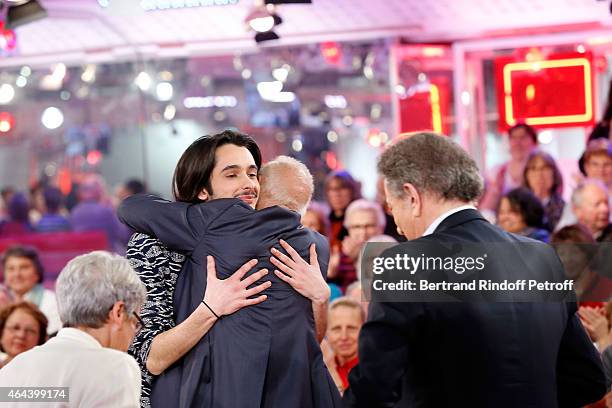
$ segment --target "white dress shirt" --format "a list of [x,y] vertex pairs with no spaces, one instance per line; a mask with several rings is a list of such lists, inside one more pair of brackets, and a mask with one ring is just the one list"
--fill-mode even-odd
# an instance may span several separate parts
[[463,205],[449,210],[442,214],[431,223],[425,231],[422,236],[426,236],[434,233],[438,227],[445,219],[454,214],[458,212],[463,210],[470,209],[477,210],[473,205]]
[[[17,356],[0,370],[0,387],[69,387],[69,402],[39,404],[30,402],[30,406],[52,407],[115,408],[135,408],[140,406],[141,377],[139,368],[135,360],[126,353],[104,347],[92,336],[80,330],[72,328],[62,328],[56,336],[43,345],[34,348]],[[0,403],[0,407],[8,407],[23,408],[29,404],[22,402]]]

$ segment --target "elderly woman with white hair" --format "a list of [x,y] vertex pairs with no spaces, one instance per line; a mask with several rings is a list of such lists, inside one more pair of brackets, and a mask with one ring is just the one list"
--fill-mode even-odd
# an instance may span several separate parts
[[332,249],[330,260],[328,275],[328,282],[336,284],[341,287],[344,293],[348,285],[358,279],[357,274],[357,264],[361,250],[367,241],[376,236],[382,235],[386,225],[386,219],[382,208],[379,203],[363,199],[358,199],[350,204],[346,209],[344,217],[344,225],[348,231],[348,235],[342,241],[340,249]]
[[0,385],[14,387],[68,387],[70,406],[87,407],[138,407],[140,403],[140,370],[135,360],[125,352],[137,331],[141,329],[140,309],[146,298],[145,287],[126,259],[103,251],[96,251],[72,259],[61,272],[56,284],[56,290],[60,317],[64,325],[55,338],[42,345],[19,355],[0,371]]

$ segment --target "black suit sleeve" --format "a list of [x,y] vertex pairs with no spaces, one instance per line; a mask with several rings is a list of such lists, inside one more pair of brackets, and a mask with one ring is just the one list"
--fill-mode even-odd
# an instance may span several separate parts
[[327,274],[329,262],[330,253],[329,242],[326,238],[321,236],[320,239],[315,241],[316,247],[317,257],[321,273],[324,279],[327,280]]
[[381,303],[370,304],[368,321],[362,327],[359,339],[359,364],[350,371],[349,378],[350,385],[344,395],[344,406],[369,408],[374,407],[393,407],[401,397],[401,381],[409,364],[409,355],[414,333],[419,333],[422,319],[424,314],[423,306],[418,303]]
[[189,252],[193,250],[199,241],[199,237],[203,234],[208,217],[203,204],[197,205],[181,202],[171,202],[152,195],[137,194],[129,197],[122,201],[118,209],[118,215],[120,220],[135,231],[154,236],[170,249]]
[[557,362],[557,390],[559,407],[573,408],[583,406],[600,400],[606,394],[606,381],[602,366],[601,359],[596,349],[590,340],[577,315],[575,304],[568,304],[569,312],[569,320],[561,341]]

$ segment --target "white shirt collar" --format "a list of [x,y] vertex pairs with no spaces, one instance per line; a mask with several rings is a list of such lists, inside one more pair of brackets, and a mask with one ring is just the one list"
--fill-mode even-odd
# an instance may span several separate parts
[[56,337],[56,338],[60,339],[65,339],[79,342],[80,343],[95,348],[102,348],[102,345],[94,337],[87,333],[81,330],[74,328],[61,328]]
[[467,209],[471,209],[476,210],[476,208],[472,205],[461,205],[463,206],[456,207],[450,210],[449,210],[442,214],[431,223],[425,231],[422,236],[426,236],[434,233],[440,224],[447,218],[452,215],[456,213]]

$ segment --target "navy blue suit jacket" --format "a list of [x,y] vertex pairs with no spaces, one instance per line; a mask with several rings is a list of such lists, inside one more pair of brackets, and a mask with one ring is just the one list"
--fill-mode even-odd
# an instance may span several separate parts
[[311,302],[296,292],[272,273],[275,268],[270,262],[270,248],[277,247],[279,239],[285,239],[304,259],[309,260],[309,246],[315,243],[321,269],[325,275],[329,257],[329,247],[325,237],[301,226],[299,214],[279,207],[272,207],[256,211],[238,199],[221,199],[199,204],[171,202],[148,195],[135,195],[124,200],[118,211],[121,220],[135,230],[157,237],[169,248],[185,253],[188,258],[178,278],[174,296],[175,318],[177,324],[183,321],[201,304],[206,286],[206,255],[212,255],[215,259],[218,278],[227,278],[248,260],[256,258],[260,261],[250,274],[264,267],[271,272],[258,283],[271,279],[273,285],[264,292],[269,298],[260,304],[244,308],[219,320],[194,348],[161,375],[153,385],[151,397],[152,404],[183,407],[202,406],[219,408],[282,407],[333,407],[341,405],[339,395],[323,361],[315,330]]
[[[523,302],[417,303],[383,302],[371,304],[368,320],[361,329],[359,344],[359,364],[349,374],[350,385],[344,396],[344,406],[349,407],[406,407],[535,408],[579,407],[602,398],[606,390],[600,358],[577,317],[575,303],[550,302]],[[462,210],[445,219],[433,234],[413,241],[419,243],[435,242],[452,243],[508,243],[503,262],[504,268],[484,270],[482,277],[513,280],[512,270],[527,265],[543,266],[546,274],[561,276],[564,270],[552,247],[537,241],[507,233],[489,223],[476,210]],[[388,250],[387,256],[402,252],[402,245],[412,245],[408,242]],[[512,245],[519,242],[529,245]]]

